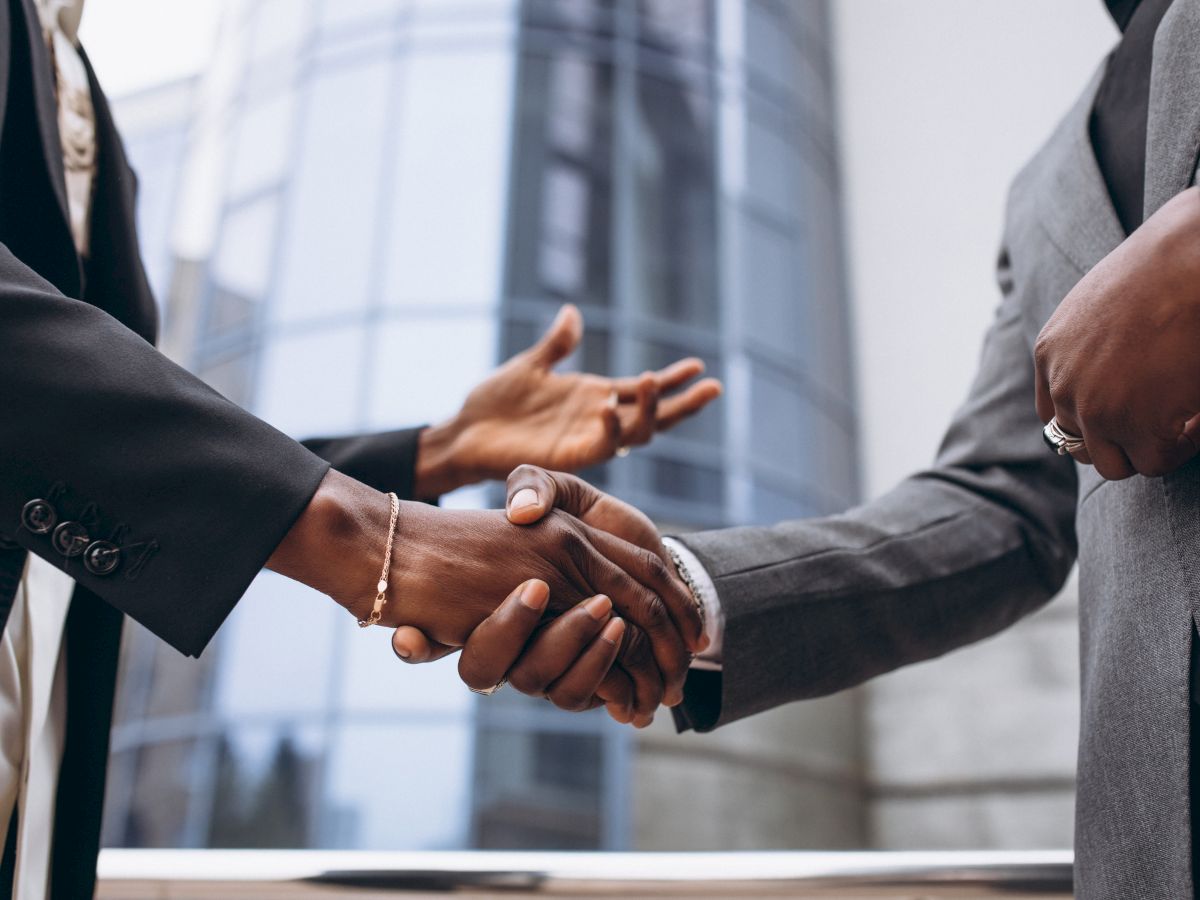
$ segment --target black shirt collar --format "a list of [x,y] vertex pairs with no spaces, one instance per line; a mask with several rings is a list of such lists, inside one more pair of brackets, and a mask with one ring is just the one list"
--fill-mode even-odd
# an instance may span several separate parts
[[1129,21],[1141,0],[1105,0],[1107,8],[1119,28],[1124,31]]

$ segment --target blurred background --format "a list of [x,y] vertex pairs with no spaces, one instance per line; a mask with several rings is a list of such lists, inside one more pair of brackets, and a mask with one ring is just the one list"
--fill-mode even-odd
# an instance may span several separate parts
[[[728,388],[716,407],[634,454],[587,475],[675,530],[829,514],[877,494],[932,459],[944,424],[967,390],[981,335],[997,297],[991,278],[1008,182],[1097,66],[1116,36],[1100,0],[843,0],[188,0],[92,0],[81,37],[109,94],[139,181],[142,250],[164,314],[164,350],[232,398],[295,436],[414,425],[447,417],[491,366],[530,343],[564,300],[583,308],[588,332],[572,366],[623,375],[694,353]],[[365,635],[333,604],[294,583],[263,574],[200,661],[184,659],[132,624],[126,635],[103,840],[113,847],[528,848],[574,849],[981,848],[1070,846],[1077,701],[1074,592],[1002,636],[832,698],[781,709],[705,736],[675,735],[665,714],[646,733],[618,728],[599,713],[571,717],[509,692],[478,699],[458,683],[453,660],[419,669],[396,664],[382,629]],[[500,505],[494,485],[446,497],[451,506]]]

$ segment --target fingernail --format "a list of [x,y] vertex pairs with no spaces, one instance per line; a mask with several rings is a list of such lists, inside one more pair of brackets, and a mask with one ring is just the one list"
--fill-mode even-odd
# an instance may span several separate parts
[[515,511],[538,505],[538,496],[535,490],[531,488],[523,488],[516,493],[512,498],[509,505],[510,511]]
[[586,601],[583,605],[587,613],[594,619],[598,621],[604,618],[612,610],[612,602],[606,595],[599,595]]
[[664,698],[663,704],[668,707],[674,707],[679,705],[683,699],[683,692],[681,688],[676,687],[671,689]]
[[612,618],[605,626],[600,635],[601,639],[613,645],[618,645],[622,639],[625,629],[625,623],[623,619],[619,618]]
[[700,653],[707,649],[711,642],[707,633],[702,633],[698,639],[696,644],[695,651],[696,653]]
[[525,583],[519,596],[520,603],[528,609],[539,612],[545,608],[549,595],[548,586],[540,580],[534,579]]
[[398,657],[405,660],[409,659],[412,653],[407,649],[395,649],[395,652]]

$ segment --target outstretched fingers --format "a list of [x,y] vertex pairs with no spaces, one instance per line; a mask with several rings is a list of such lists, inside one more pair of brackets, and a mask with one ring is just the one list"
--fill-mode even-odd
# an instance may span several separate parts
[[708,378],[700,381],[679,393],[660,399],[657,412],[656,429],[661,432],[669,429],[704,409],[707,405],[721,396],[723,389],[721,382],[715,379]]

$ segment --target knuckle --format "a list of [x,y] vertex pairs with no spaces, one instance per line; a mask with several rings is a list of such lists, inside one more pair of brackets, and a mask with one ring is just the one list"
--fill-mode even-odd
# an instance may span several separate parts
[[1154,478],[1165,476],[1173,470],[1173,460],[1160,450],[1135,463],[1134,467],[1138,473],[1144,476]]
[[642,550],[642,556],[648,576],[654,581],[659,582],[669,583],[670,577],[670,573],[666,564],[660,556],[648,550]]
[[657,594],[646,592],[644,600],[645,622],[644,626],[648,632],[658,633],[672,626],[672,621],[665,603]]
[[650,649],[649,640],[644,630],[636,625],[628,624],[626,628],[626,635],[618,655],[622,664],[631,674],[642,670],[653,665],[653,659]]
[[526,485],[537,482],[541,480],[542,470],[537,467],[530,464],[521,464],[511,471],[507,479],[507,484],[510,489],[516,488],[521,485]]
[[557,707],[570,712],[582,712],[590,706],[591,694],[586,694],[576,688],[561,688],[552,691],[548,696],[552,703]]
[[487,676],[481,669],[477,660],[468,650],[464,650],[459,659],[458,668],[459,678],[469,687],[475,689],[484,689],[491,686],[488,682]]
[[1053,356],[1053,335],[1051,325],[1048,324],[1039,334],[1034,345],[1034,357],[1035,363],[1039,370],[1044,370]]
[[532,665],[523,665],[515,668],[508,675],[508,683],[520,693],[533,696],[544,696],[548,680],[542,677],[536,666]]
[[1128,470],[1123,466],[1115,464],[1109,461],[1095,462],[1095,467],[1098,473],[1105,479],[1109,481],[1118,481],[1123,480],[1131,476],[1133,472]]
[[1068,381],[1055,373],[1051,373],[1047,380],[1048,392],[1052,401],[1058,406],[1060,406],[1071,403],[1074,396]]
[[586,556],[587,544],[579,530],[569,526],[564,521],[561,525],[557,538],[558,543],[561,549],[571,560],[578,562]]

